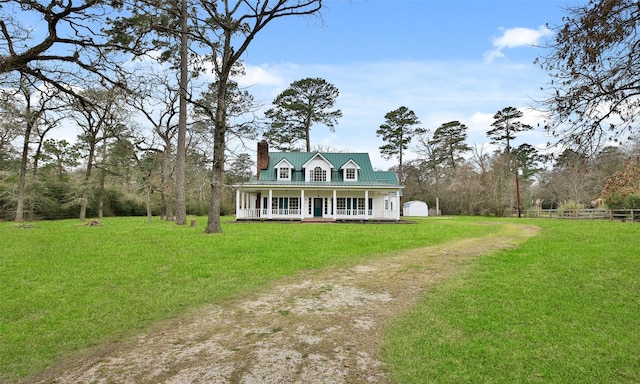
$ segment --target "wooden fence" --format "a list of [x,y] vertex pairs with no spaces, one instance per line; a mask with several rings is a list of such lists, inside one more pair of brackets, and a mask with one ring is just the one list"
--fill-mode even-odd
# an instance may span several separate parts
[[[640,209],[576,209],[572,210],[560,209],[541,210],[535,209],[530,210],[526,210],[522,212],[522,217],[541,218],[577,219],[583,219],[614,220],[636,222],[640,222]],[[515,215],[517,217],[517,211]]]

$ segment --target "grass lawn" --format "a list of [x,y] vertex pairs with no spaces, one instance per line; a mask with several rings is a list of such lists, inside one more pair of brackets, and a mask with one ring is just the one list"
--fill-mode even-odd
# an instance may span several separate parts
[[387,330],[384,343],[385,356],[394,382],[411,383],[640,383],[640,225],[605,221],[522,220],[543,227],[542,233],[515,249],[480,258],[465,273],[447,281],[430,292],[418,307],[395,321]]
[[21,228],[15,223],[0,223],[1,252],[0,261],[0,382],[15,381],[37,373],[60,359],[68,358],[85,348],[120,339],[143,329],[154,322],[176,316],[190,309],[236,296],[301,270],[354,264],[396,250],[421,247],[447,241],[496,233],[502,226],[484,224],[485,218],[425,219],[414,225],[384,224],[366,225],[344,224],[321,225],[292,223],[223,223],[223,235],[204,235],[203,231],[206,219],[198,218],[198,228],[182,227],[157,220],[148,224],[145,218],[106,218],[101,226],[84,226],[76,220],[33,222],[33,228]]

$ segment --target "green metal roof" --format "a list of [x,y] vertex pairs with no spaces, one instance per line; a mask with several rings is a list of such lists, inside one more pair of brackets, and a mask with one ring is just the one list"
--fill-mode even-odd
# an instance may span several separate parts
[[[383,171],[374,171],[368,153],[336,153],[314,152],[269,152],[269,159],[267,168],[260,171],[259,179],[254,178],[245,184],[254,185],[308,186],[345,186],[363,187],[367,186],[372,187],[399,187],[399,182],[395,172]],[[331,182],[305,182],[305,175],[303,171],[303,165],[319,154],[333,165],[331,176]],[[274,167],[283,160],[284,158],[294,167],[290,181],[277,180],[277,175]],[[351,160],[360,167],[357,181],[344,181],[341,167]]]

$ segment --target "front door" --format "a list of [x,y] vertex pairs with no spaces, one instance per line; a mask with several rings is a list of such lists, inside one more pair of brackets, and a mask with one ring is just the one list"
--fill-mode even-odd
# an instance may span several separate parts
[[322,207],[323,199],[321,198],[314,198],[314,217],[322,217]]

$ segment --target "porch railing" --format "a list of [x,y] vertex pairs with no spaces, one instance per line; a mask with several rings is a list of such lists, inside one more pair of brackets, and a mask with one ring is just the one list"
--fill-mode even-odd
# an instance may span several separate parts
[[[360,216],[364,217],[365,215],[365,210],[363,209],[337,209],[336,213],[338,217],[339,216]],[[372,216],[372,210],[368,210],[367,214],[369,215],[367,216]]]
[[[338,209],[336,212],[336,219],[341,220],[362,220],[366,219],[379,220],[392,220],[398,217],[398,211],[381,210],[347,209]],[[269,209],[240,209],[236,214],[237,219],[253,220],[269,218]],[[271,209],[271,218],[278,219],[300,219],[302,215],[301,209]],[[332,218],[334,214],[324,214],[323,217],[328,218]],[[305,217],[312,217],[312,214],[306,214]]]
[[[236,219],[265,219],[269,217],[269,209],[240,209],[236,214]],[[271,209],[271,216],[275,218],[285,218],[292,219],[301,217],[301,209]]]

